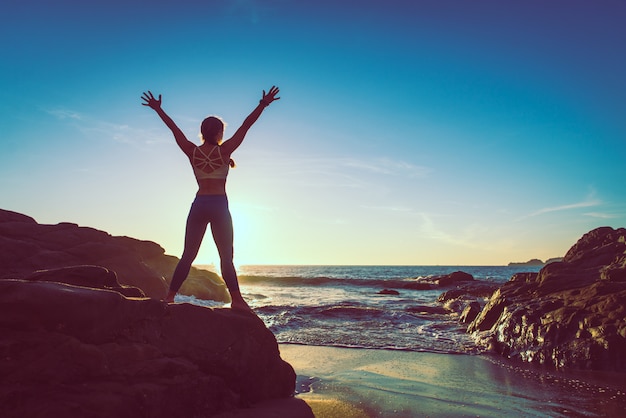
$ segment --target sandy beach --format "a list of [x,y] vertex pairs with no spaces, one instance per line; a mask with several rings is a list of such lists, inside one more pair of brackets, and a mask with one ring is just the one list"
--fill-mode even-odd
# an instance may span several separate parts
[[292,399],[272,401],[220,415],[221,418],[272,417],[321,417],[325,418],[376,417],[555,417],[579,416],[614,417],[623,416],[626,406],[626,376],[606,373],[563,373],[551,372],[524,365],[508,363],[482,356],[441,354],[418,352],[322,347],[280,344],[281,356],[294,367],[298,376],[297,395]]

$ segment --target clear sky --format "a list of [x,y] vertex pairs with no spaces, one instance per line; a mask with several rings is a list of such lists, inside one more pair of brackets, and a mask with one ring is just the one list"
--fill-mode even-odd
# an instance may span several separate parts
[[[231,135],[269,87],[279,85],[282,98],[267,109],[234,156],[238,166],[229,176],[228,192],[235,225],[235,263],[240,264],[325,264],[492,265],[562,256],[584,233],[598,226],[625,227],[626,219],[626,0],[397,1],[280,0],[186,1],[59,1],[5,0],[0,5],[0,207],[30,215],[41,223],[71,222],[162,244],[168,254],[180,256],[187,213],[197,187],[189,164],[156,114],[139,103],[143,90],[163,95],[163,106],[192,140],[197,140],[201,119],[214,113],[229,123],[225,136]],[[218,263],[211,238],[206,240],[196,263]]]

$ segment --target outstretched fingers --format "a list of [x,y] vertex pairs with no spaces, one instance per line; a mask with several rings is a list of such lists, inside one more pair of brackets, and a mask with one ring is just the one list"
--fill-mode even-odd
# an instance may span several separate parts
[[279,88],[275,86],[272,86],[267,93],[265,92],[267,91],[263,90],[263,99],[265,100],[269,100],[269,102],[280,99],[280,97],[275,97],[279,92]]
[[155,98],[151,91],[146,92],[148,93],[144,92],[140,98],[146,102],[141,104],[152,108],[159,107],[161,103],[161,96],[159,93],[158,99]]

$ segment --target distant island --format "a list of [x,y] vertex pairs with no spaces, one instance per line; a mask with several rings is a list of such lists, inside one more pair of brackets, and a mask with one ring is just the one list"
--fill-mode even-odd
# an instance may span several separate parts
[[542,266],[553,262],[557,262],[562,261],[562,257],[558,257],[554,258],[547,259],[544,263],[542,260],[538,259],[532,259],[528,261],[524,262],[511,262],[507,265],[510,267],[525,266]]

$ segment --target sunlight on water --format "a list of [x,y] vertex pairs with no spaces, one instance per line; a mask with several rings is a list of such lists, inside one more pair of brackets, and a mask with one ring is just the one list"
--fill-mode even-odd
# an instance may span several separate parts
[[[460,329],[456,317],[435,308],[441,307],[436,300],[443,290],[413,290],[405,288],[407,284],[415,282],[416,278],[448,274],[460,270],[472,274],[475,278],[503,282],[521,269],[508,267],[408,266],[241,266],[239,270],[240,285],[245,298],[274,334],[279,342],[421,351],[464,353],[475,353],[478,349],[472,340]],[[394,289],[398,294],[378,294],[383,289]],[[216,306],[202,302],[189,300],[193,303]],[[213,270],[214,266],[198,266]]]

